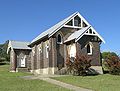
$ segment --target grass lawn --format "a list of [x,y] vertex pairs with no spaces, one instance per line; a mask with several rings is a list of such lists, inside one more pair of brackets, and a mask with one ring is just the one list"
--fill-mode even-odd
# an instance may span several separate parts
[[63,82],[64,82],[72,84],[77,86],[91,89],[97,91],[120,91],[120,76],[111,75],[107,74],[103,75],[91,76],[84,76],[86,77],[78,76],[67,76],[52,78]]
[[31,74],[23,73],[12,73],[8,72],[9,66],[10,65],[6,65],[2,66],[0,64],[0,91],[70,91],[66,89],[55,85],[53,85],[44,81],[40,80],[25,80],[21,78],[18,77],[22,76],[29,75]]

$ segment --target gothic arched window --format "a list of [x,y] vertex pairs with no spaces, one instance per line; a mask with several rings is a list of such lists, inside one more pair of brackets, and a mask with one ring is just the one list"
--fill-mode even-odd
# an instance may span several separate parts
[[88,55],[92,55],[92,47],[89,43],[87,46],[87,53]]
[[58,34],[57,37],[57,43],[60,44],[62,43],[62,38],[61,34]]

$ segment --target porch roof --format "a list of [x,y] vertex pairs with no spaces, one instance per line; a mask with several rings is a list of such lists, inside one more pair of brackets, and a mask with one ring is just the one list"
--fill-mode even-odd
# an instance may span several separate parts
[[31,48],[27,46],[31,43],[29,42],[25,42],[17,41],[13,41],[9,40],[9,42],[7,52],[8,53],[10,48],[15,49],[24,49],[31,50]]
[[83,28],[75,32],[68,37],[64,42],[65,43],[75,39],[75,42],[78,38],[82,37],[87,30],[90,29],[91,26],[89,26],[84,28]]

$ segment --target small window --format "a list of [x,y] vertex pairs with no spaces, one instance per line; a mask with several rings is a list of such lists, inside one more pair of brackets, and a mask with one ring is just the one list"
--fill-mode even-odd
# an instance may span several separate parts
[[77,19],[74,20],[74,25],[77,26],[79,26],[79,23]]
[[57,38],[57,42],[58,44],[62,44],[62,38],[61,34],[58,34]]
[[92,30],[90,29],[89,28],[89,33],[92,34]]
[[87,46],[87,53],[88,55],[92,55],[92,47],[89,43]]
[[92,33],[95,34],[95,32]]
[[81,26],[81,18],[80,20],[79,16],[76,16],[74,19],[74,26],[82,27]]

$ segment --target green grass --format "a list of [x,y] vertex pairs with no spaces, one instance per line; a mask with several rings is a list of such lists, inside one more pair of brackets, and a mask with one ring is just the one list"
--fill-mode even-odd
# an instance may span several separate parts
[[8,65],[3,65],[5,66],[0,66],[0,91],[70,91],[66,89],[52,84],[46,82],[41,80],[25,80],[19,77],[23,76],[28,75],[29,75],[31,74],[23,73],[11,73],[8,71],[9,67]]
[[120,76],[110,75],[109,74],[105,74],[105,75],[90,76],[84,76],[86,77],[78,76],[67,76],[52,78],[63,82],[64,82],[75,85],[81,87],[87,88],[97,91],[120,91]]

